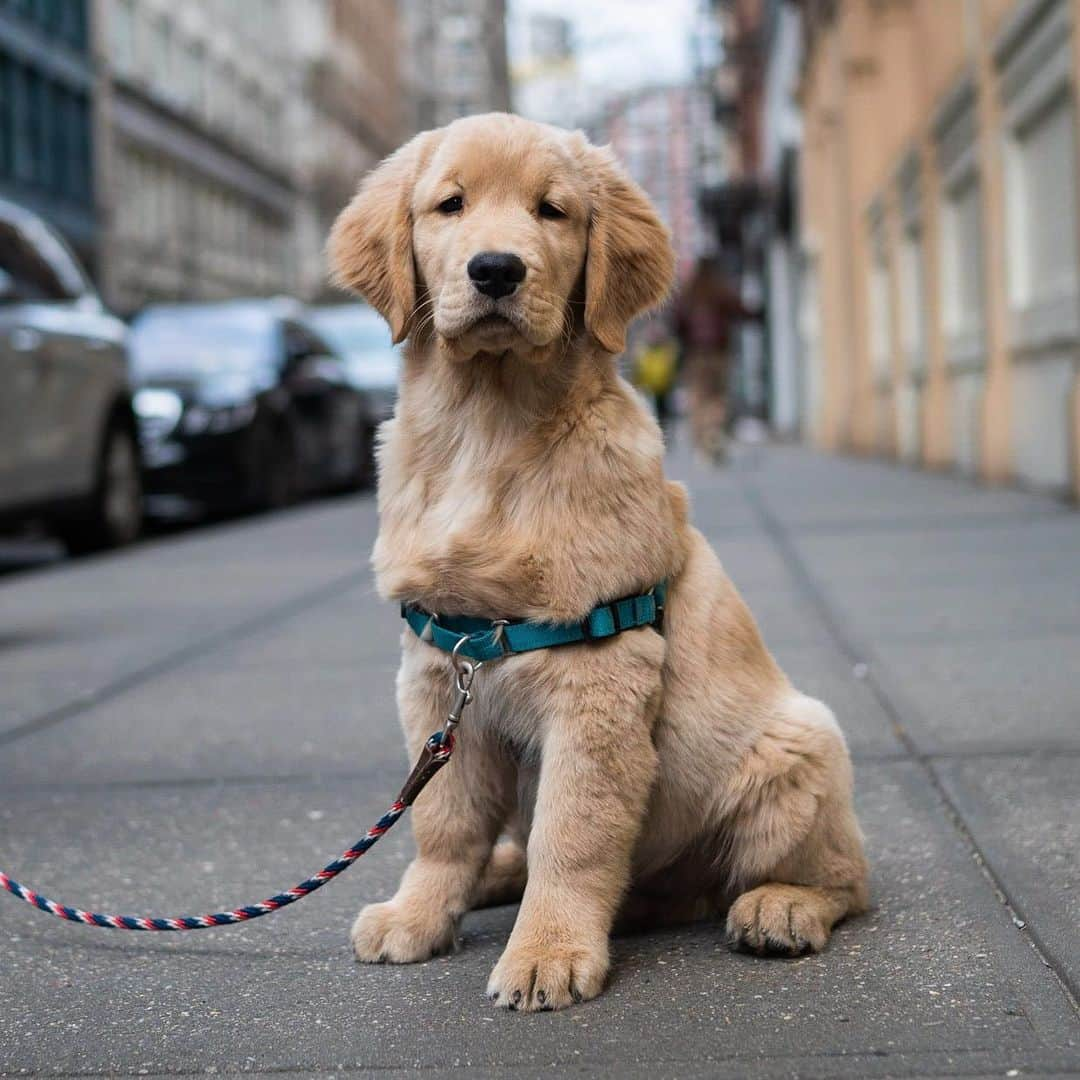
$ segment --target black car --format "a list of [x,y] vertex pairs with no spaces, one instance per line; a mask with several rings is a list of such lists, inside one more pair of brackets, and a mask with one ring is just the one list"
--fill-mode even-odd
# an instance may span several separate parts
[[365,486],[372,475],[364,397],[348,380],[341,359],[305,320],[302,306],[284,301],[233,301],[216,304],[149,307],[132,322],[129,346],[149,512],[174,512],[178,498],[216,512],[280,507],[307,493]]
[[312,325],[343,357],[347,373],[352,382],[365,393],[370,406],[369,421],[372,431],[381,423],[392,416],[397,398],[401,367],[400,351],[393,344],[389,327],[380,314],[366,304],[350,302],[311,308],[309,316]]

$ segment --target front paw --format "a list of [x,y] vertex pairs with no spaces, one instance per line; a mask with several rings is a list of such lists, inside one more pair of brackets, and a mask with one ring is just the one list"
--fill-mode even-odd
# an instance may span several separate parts
[[452,919],[416,905],[393,901],[368,905],[358,915],[353,925],[350,937],[357,961],[369,963],[408,963],[424,961],[435,955],[451,951],[455,946],[455,926]]
[[606,939],[599,948],[575,943],[539,943],[528,946],[516,946],[511,942],[492,972],[487,989],[487,997],[497,1005],[511,1010],[540,1011],[559,1009],[597,996],[603,988],[609,965]]
[[766,956],[797,956],[807,952],[821,952],[828,940],[831,926],[819,895],[813,889],[779,884],[766,884],[743,894],[731,905],[727,920],[728,939],[733,948]]

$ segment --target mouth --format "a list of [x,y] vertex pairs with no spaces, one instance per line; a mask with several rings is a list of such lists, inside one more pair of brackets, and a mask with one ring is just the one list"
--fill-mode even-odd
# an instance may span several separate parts
[[536,335],[525,312],[514,306],[485,304],[476,306],[480,309],[463,313],[449,325],[439,329],[441,336],[448,342],[456,342],[455,348],[466,353],[470,351],[519,350],[541,344],[535,340]]
[[515,329],[515,325],[512,319],[502,314],[492,312],[481,317],[473,323],[470,329],[475,330],[506,330]]

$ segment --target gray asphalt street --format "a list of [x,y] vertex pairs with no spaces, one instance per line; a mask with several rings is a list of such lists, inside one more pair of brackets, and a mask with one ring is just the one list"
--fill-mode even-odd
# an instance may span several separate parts
[[[176,936],[121,933],[61,923],[0,892],[0,1072],[75,1075],[234,1073],[505,1076],[740,1077],[1077,1075],[1080,1071],[1080,678],[1080,514],[1042,497],[792,448],[754,448],[718,473],[674,453],[671,470],[691,486],[696,514],[795,682],[835,707],[855,755],[858,802],[873,868],[874,912],[840,929],[825,955],[784,962],[729,954],[712,925],[617,940],[612,985],[600,1000],[561,1013],[526,1015],[498,1012],[482,998],[485,980],[513,923],[513,908],[469,915],[460,954],[414,967],[360,967],[351,961],[346,931],[359,905],[389,896],[412,848],[406,822],[344,876],[306,901],[255,924]],[[149,541],[127,552],[0,578],[0,868],[60,900],[101,910],[177,913],[245,904],[306,876],[362,833],[397,791],[406,766],[393,708],[398,612],[374,597],[366,560],[377,528],[372,499],[352,498]]]

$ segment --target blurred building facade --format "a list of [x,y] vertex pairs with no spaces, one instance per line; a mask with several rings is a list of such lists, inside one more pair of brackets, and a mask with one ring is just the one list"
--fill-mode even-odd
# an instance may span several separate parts
[[761,104],[761,180],[767,208],[763,240],[769,375],[769,418],[773,431],[786,438],[801,434],[806,370],[810,362],[804,362],[800,322],[806,315],[800,283],[802,272],[802,250],[800,238],[799,185],[802,122],[797,100],[802,60],[802,17],[799,5],[781,0],[767,0],[763,16],[765,62]]
[[514,111],[531,119],[572,129],[585,122],[588,108],[574,44],[570,19],[557,15],[527,11],[521,19],[512,21],[510,31],[515,39],[511,71]]
[[247,0],[189,0],[180,6],[164,0],[89,0],[97,63],[94,146],[99,282],[108,304],[127,315],[149,303],[288,293],[311,300],[328,293],[323,248],[331,222],[364,173],[399,144],[408,132],[399,65],[401,31],[396,0],[258,0],[256,19]]
[[593,143],[608,143],[634,180],[646,190],[671,233],[676,254],[678,275],[682,280],[688,275],[696,259],[708,247],[708,238],[698,199],[701,184],[697,132],[709,122],[709,100],[695,85],[651,87],[610,102],[602,115],[587,125]]
[[255,20],[248,5],[224,0],[95,0],[94,16],[102,70],[102,117],[96,156],[102,238],[101,283],[107,301],[124,314],[153,301],[205,299],[289,291],[293,286],[293,219],[295,192],[286,110],[293,87],[293,65],[289,55],[290,27],[286,0],[263,0]]
[[297,90],[290,95],[288,135],[292,148],[296,190],[294,220],[296,271],[295,291],[305,301],[329,295],[324,254],[325,241],[334,218],[353,194],[360,177],[399,145],[405,136],[406,105],[399,70],[401,30],[396,0],[288,0],[289,36]]
[[[769,234],[768,190],[764,173],[764,142],[767,28],[773,0],[706,0],[705,7],[716,26],[721,48],[698,75],[709,93],[721,148],[721,174],[702,188],[701,198],[721,270],[749,307],[763,309],[768,319],[776,307],[768,299],[767,257]],[[731,358],[730,414],[770,417],[773,380],[766,334],[767,322],[746,321],[735,335]]]
[[0,0],[0,195],[35,210],[57,227],[88,265],[108,305],[126,316],[151,303],[287,293],[309,300],[328,296],[323,248],[332,220],[354,191],[361,176],[415,131],[467,114],[511,107],[504,0],[185,0]]
[[89,0],[61,0],[47,5],[26,0],[8,0],[0,5],[0,195],[30,208],[56,224],[90,267],[98,265],[98,208],[95,202],[92,152],[98,91],[90,32]]
[[402,23],[402,52],[404,92],[407,110],[405,123],[414,132],[443,125],[458,117],[491,111],[509,111],[511,102],[506,26],[506,0],[400,0],[398,10]]
[[901,460],[1080,495],[1080,216],[1078,210],[1077,88],[1080,77],[1080,0],[807,0],[801,96],[804,108],[800,208],[806,431],[820,445],[895,456]]

